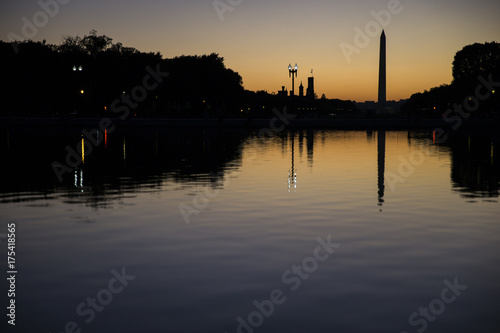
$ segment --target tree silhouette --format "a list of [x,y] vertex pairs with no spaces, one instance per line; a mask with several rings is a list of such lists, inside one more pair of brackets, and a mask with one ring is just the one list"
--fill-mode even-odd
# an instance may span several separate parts
[[[402,112],[407,113],[410,118],[442,118],[446,111],[454,108],[455,104],[462,105],[468,96],[474,96],[475,90],[479,83],[478,77],[482,76],[487,79],[491,74],[494,81],[499,81],[500,77],[500,44],[495,42],[482,44],[476,43],[465,47],[456,53],[452,66],[453,80],[451,84],[432,88],[426,92],[413,94],[407,103],[402,106]],[[491,94],[487,100],[481,102],[479,109],[470,115],[471,118],[481,117],[486,118],[495,117],[496,108],[498,108],[498,94]]]
[[495,42],[481,44],[477,43],[466,46],[461,50],[456,53],[452,66],[453,83],[457,84],[462,82],[475,81],[479,75],[499,74],[500,70],[500,44]]

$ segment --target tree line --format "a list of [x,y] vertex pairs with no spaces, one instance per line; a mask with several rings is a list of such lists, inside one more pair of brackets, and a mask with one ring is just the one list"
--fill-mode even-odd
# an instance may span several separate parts
[[[492,42],[483,44],[477,43],[465,46],[464,48],[456,53],[452,65],[452,75],[453,79],[450,84],[444,84],[438,87],[434,87],[421,93],[417,93],[413,94],[406,104],[402,105],[402,111],[408,116],[414,118],[442,118],[451,112],[447,110],[455,110],[456,106],[460,107],[467,103],[468,98],[471,98],[471,108],[473,103],[472,99],[477,93],[476,89],[480,86],[482,81],[479,78],[496,83],[497,91],[480,91],[480,94],[488,97],[480,101],[477,110],[471,113],[470,118],[500,118],[500,43]],[[493,89],[496,84],[491,85]]]
[[2,77],[6,85],[2,92],[3,98],[2,116],[22,116],[43,117],[66,116],[87,117],[104,116],[111,111],[111,104],[123,95],[130,95],[135,87],[143,86],[144,77],[148,74],[147,68],[160,68],[161,72],[168,72],[170,76],[142,99],[134,109],[134,117],[156,117],[181,115],[195,117],[209,110],[216,112],[230,112],[239,108],[239,102],[244,90],[241,75],[224,66],[224,59],[215,53],[201,56],[181,56],[165,60],[159,52],[141,52],[134,48],[124,46],[120,43],[113,43],[111,38],[93,31],[83,37],[65,36],[61,45],[52,45],[45,42],[24,41],[16,45],[17,53],[10,43],[0,42],[0,51],[3,61],[1,67]]
[[[12,43],[0,41],[0,52],[3,60],[0,66],[1,76],[4,82],[1,92],[3,105],[0,109],[0,117],[117,117],[112,107],[114,101],[130,95],[136,87],[141,87],[150,67],[170,75],[156,87],[140,98],[140,103],[134,103],[130,117],[149,118],[173,118],[274,117],[273,110],[288,107],[288,111],[302,117],[360,117],[353,102],[334,99],[293,99],[281,94],[271,94],[265,91],[252,92],[244,89],[242,77],[224,64],[224,58],[215,53],[199,56],[182,56],[166,59],[158,52],[142,52],[132,47],[127,47],[109,37],[93,31],[82,37],[65,36],[59,45],[30,41],[19,42],[13,47]],[[456,53],[452,66],[453,82],[414,95],[402,107],[402,114],[411,118],[440,118],[456,104],[463,104],[466,97],[474,94],[480,75],[500,83],[500,43],[489,43],[468,45]],[[472,117],[498,117],[500,88],[480,105]]]
[[[253,92],[244,89],[242,78],[238,73],[225,66],[224,59],[216,53],[199,56],[182,56],[166,59],[158,52],[142,52],[132,47],[127,47],[120,43],[113,43],[113,39],[93,30],[83,37],[65,36],[59,45],[30,41],[17,42],[14,49],[11,43],[0,41],[0,51],[3,61],[1,65],[2,78],[6,84],[2,92],[4,104],[0,112],[0,117],[116,117],[112,106],[115,101],[129,98],[131,93],[145,92],[136,88],[143,86],[148,67],[170,75],[153,90],[148,90],[146,95],[128,102],[132,113],[129,117],[172,118],[272,117],[274,108],[282,109],[285,105],[292,109],[289,98],[261,91]],[[353,110],[355,105],[349,101],[331,100],[327,108]],[[329,110],[317,111],[309,101],[300,103],[301,109],[315,110],[316,114],[329,114]]]

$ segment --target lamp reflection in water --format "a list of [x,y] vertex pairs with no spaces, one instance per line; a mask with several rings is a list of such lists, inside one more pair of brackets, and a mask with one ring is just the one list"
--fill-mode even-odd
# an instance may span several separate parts
[[288,173],[288,192],[291,192],[292,187],[295,193],[296,192],[297,186],[297,174],[295,169],[294,160],[294,133],[292,130],[291,135],[291,148],[292,152],[291,157],[291,168]]
[[492,141],[491,146],[491,164],[493,167],[494,163],[494,144]]
[[79,169],[75,168],[74,179],[74,185],[76,188],[80,188],[82,189],[81,192],[83,192],[83,171],[82,169],[78,170]]
[[[75,168],[74,181],[74,186],[77,188],[81,188],[81,192],[84,192],[83,187],[83,169],[78,170],[78,168]],[[82,134],[81,147],[81,153],[82,165],[85,161],[85,140]]]
[[81,153],[82,163],[85,163],[85,141],[83,137],[83,133],[82,135],[81,146]]

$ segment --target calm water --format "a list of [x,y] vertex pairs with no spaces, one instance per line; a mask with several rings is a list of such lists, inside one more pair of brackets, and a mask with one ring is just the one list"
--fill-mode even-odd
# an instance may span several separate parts
[[[452,133],[445,144],[434,144],[431,131],[286,131],[264,138],[249,130],[128,130],[99,134],[99,146],[85,152],[84,162],[62,174],[60,183],[50,165],[54,161],[65,163],[66,147],[82,147],[80,130],[24,129],[1,129],[1,178],[0,208],[2,252],[5,258],[7,223],[15,221],[17,245],[16,324],[17,332],[61,332],[79,329],[84,332],[500,332],[500,221],[499,217],[500,135],[494,132]],[[6,258],[1,259],[3,272],[7,272]],[[9,288],[3,280],[2,295]]]

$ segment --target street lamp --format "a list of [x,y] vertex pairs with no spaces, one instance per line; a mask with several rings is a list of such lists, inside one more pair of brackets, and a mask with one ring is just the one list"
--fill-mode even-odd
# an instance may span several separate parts
[[289,71],[289,77],[293,78],[292,79],[292,88],[291,95],[294,96],[294,78],[298,76],[297,75],[298,67],[296,63],[293,69],[290,63],[288,67]]
[[[83,71],[83,67],[80,65],[77,67],[75,64],[72,68],[73,71],[75,72],[79,71],[77,72],[81,72]],[[83,94],[84,92],[84,90],[81,90],[80,93]]]
[[[74,84],[75,92],[75,94],[77,90],[82,97],[77,99],[76,104],[77,102],[76,107],[80,109],[83,113],[85,99],[84,94],[86,94],[86,90],[85,92],[82,80],[83,82],[83,69],[82,65],[73,65],[71,70],[75,73],[74,76]],[[73,114],[77,114],[79,113],[76,108],[72,113]]]

